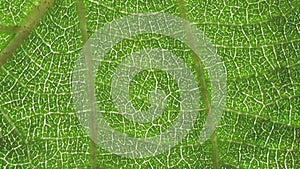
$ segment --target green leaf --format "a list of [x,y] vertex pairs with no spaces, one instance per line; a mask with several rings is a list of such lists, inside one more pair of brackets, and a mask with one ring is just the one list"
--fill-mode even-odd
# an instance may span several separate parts
[[[68,0],[51,2],[50,0],[19,1],[5,0],[0,2],[0,86],[0,168],[300,168],[300,19],[300,4],[298,0],[277,1],[207,1],[203,2],[179,1],[148,1],[104,2],[93,0]],[[178,145],[163,153],[152,157],[132,159],[113,154],[91,140],[78,119],[76,109],[71,94],[73,68],[84,44],[92,34],[108,23],[130,15],[150,12],[166,13],[185,18],[195,25],[208,37],[225,64],[227,76],[227,88],[226,105],[223,116],[213,136],[204,143],[199,143],[199,137],[205,118],[205,104],[203,100],[199,100],[200,112],[194,128]],[[125,56],[144,48],[161,48],[169,50],[182,57],[192,69],[195,61],[191,59],[193,54],[187,46],[174,39],[155,34],[142,34],[122,41],[113,47],[105,56],[118,62]],[[130,98],[135,106],[144,110],[150,106],[147,95],[158,81],[161,88],[166,92],[176,91],[177,87],[172,79],[164,72],[149,72],[145,71],[138,74],[130,85]],[[147,137],[155,135],[171,126],[176,114],[165,116],[155,122],[138,125],[123,117],[106,112],[102,114],[114,129],[137,137]],[[110,76],[117,66],[113,64],[108,64],[97,70],[96,96],[99,106],[110,111],[115,109],[110,97]],[[178,106],[178,93],[173,92],[173,99],[168,100],[168,107],[176,110]],[[204,70],[203,74],[209,92],[209,78]],[[163,128],[156,127],[163,123]]]

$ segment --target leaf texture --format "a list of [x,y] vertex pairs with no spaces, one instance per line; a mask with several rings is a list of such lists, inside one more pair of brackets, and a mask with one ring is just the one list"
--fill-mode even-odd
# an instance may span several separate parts
[[[216,131],[219,168],[300,168],[300,19],[300,4],[298,0],[271,1],[186,1],[184,6],[188,20],[199,28],[210,40],[225,64],[227,75],[227,100],[224,114]],[[29,36],[0,69],[0,168],[90,168],[96,166],[100,168],[214,168],[212,138],[202,144],[197,140],[203,121],[200,120],[194,131],[188,134],[182,142],[163,154],[141,159],[124,158],[109,152],[98,146],[91,146],[91,141],[78,120],[71,94],[71,79],[73,68],[86,39],[81,24],[83,18],[79,14],[76,2],[69,0],[55,2],[47,14],[31,32]],[[119,2],[84,0],[82,4],[85,11],[86,31],[89,37],[105,24],[123,17],[139,13],[160,12],[168,13],[180,17],[180,3],[173,1],[158,2],[154,1],[131,1]],[[119,43],[108,53],[107,57],[122,57],[145,47],[158,47],[170,50],[185,58],[188,63],[194,64],[188,59],[192,52],[186,46],[168,37],[145,34]],[[38,2],[4,0],[0,2],[0,50],[2,51],[14,37],[14,26],[20,26]],[[172,82],[166,74],[160,73],[154,75],[148,72],[143,72],[136,77],[137,84],[132,84],[134,89],[132,100],[137,107],[147,106],[146,89],[153,87],[153,82],[146,83],[145,78],[154,81],[156,77],[167,78],[167,82],[161,82],[162,89]],[[140,137],[148,136],[146,131],[154,125],[138,126],[112,114],[106,114],[107,119],[115,129]],[[98,71],[97,100],[110,98],[109,79],[111,64]],[[110,102],[104,102],[99,105],[109,110],[114,109]],[[159,132],[159,128],[152,128],[148,134],[153,136]],[[95,149],[96,158],[91,158],[91,149]],[[171,100],[175,107],[177,103]]]

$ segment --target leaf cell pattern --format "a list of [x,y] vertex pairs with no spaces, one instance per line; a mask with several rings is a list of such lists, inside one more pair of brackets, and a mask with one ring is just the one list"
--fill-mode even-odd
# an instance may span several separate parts
[[[300,168],[300,53],[300,9],[298,0],[276,1],[219,1],[184,2],[189,21],[196,25],[208,37],[225,63],[227,74],[227,101],[224,115],[216,131],[218,150],[219,168]],[[22,45],[14,52],[13,57],[0,69],[0,168],[89,168],[94,162],[101,168],[213,168],[212,153],[213,149],[211,139],[201,145],[197,139],[197,128],[187,136],[184,140],[169,151],[159,155],[143,159],[128,159],[108,152],[97,146],[96,151],[97,157],[95,162],[91,157],[90,139],[81,127],[76,115],[70,92],[71,73],[76,60],[83,45],[82,32],[76,2],[69,0],[56,2]],[[160,12],[169,13],[176,16],[180,16],[179,8],[182,4],[175,1],[160,2],[152,1],[129,1],[119,2],[84,0],[87,25],[86,30],[89,36],[106,23],[128,15],[133,15],[137,13]],[[0,47],[2,51],[14,36],[14,27],[19,26],[38,2],[3,0],[0,4]],[[175,51],[183,55],[189,55],[189,49],[173,40],[155,35],[145,35],[136,40],[126,40],[111,50],[110,55],[122,55],[131,52],[131,47],[140,48],[144,46],[157,46]],[[114,126],[118,126],[121,131],[126,129],[125,123],[115,121]]]

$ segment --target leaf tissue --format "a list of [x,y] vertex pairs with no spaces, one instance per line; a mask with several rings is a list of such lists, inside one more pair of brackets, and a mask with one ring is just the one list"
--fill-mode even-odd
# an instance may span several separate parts
[[300,0],[230,1],[223,0],[211,1],[200,1],[174,0],[162,1],[150,0],[142,1],[134,0],[122,1],[74,0],[0,0],[0,168],[144,168],[277,168],[300,169]]

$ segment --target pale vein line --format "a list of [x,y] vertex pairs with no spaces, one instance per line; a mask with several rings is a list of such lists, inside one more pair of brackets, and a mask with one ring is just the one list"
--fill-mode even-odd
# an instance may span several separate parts
[[267,117],[262,116],[257,114],[252,114],[250,113],[237,110],[234,110],[229,108],[225,108],[224,110],[225,112],[223,113],[232,113],[236,114],[240,116],[245,116],[250,117],[252,118],[261,120],[270,122],[274,124],[279,125],[285,126],[296,129],[300,129],[300,126],[294,125],[289,125],[283,122],[273,120]]
[[211,46],[218,48],[233,49],[258,49],[268,47],[273,47],[279,45],[284,45],[290,43],[295,43],[299,41],[300,41],[300,39],[290,39],[286,41],[274,41],[275,43],[264,44],[256,45],[250,46],[252,45],[242,45],[238,46],[226,45],[219,45],[217,44]]
[[[201,61],[197,54],[193,53],[193,58],[195,65],[201,88],[201,94],[202,94],[206,111],[206,114],[209,116],[210,105],[209,96],[206,85],[204,74],[203,66]],[[212,149],[212,155],[213,165],[214,169],[218,169],[219,168],[219,164],[218,149],[216,132],[214,130],[211,137]],[[190,46],[195,44],[194,35],[190,34],[192,33],[191,28],[189,24],[185,24],[184,27],[186,31],[188,40],[190,42]],[[178,0],[179,9],[182,16],[187,22],[188,20],[187,13],[185,7],[184,1],[182,0]],[[208,117],[208,122],[210,130],[214,127],[215,123],[213,117]]]
[[278,67],[277,67],[274,69],[268,70],[263,72],[252,74],[248,74],[250,75],[243,76],[232,78],[227,78],[227,82],[234,82],[248,80],[253,78],[264,77],[268,76],[268,78],[270,74],[280,73],[282,71],[286,70],[290,70],[291,68],[295,68],[299,67],[300,63],[300,61],[299,61],[295,63],[292,63],[294,64]]
[[[94,94],[95,92],[94,86],[93,71],[93,62],[91,56],[89,47],[87,47],[84,53],[85,53],[85,59],[87,71],[87,80],[88,100],[90,108],[90,115],[89,119],[90,123],[89,127],[90,131],[90,137],[92,138],[96,138],[96,129],[95,120],[96,108],[95,106],[96,102]],[[85,44],[88,40],[87,26],[87,22],[85,13],[85,9],[84,4],[82,0],[78,0],[76,1],[80,27],[82,38],[83,44]],[[90,141],[91,151],[91,167],[92,169],[96,169],[97,167],[97,146],[95,142],[91,139]]]
[[54,4],[55,0],[41,0],[39,3],[32,11],[23,22],[14,37],[2,51],[1,50],[0,57],[0,66],[4,65],[6,62],[13,54],[23,43],[25,40],[30,34],[35,27],[43,17],[49,10],[53,4]]
[[[140,13],[136,12],[138,13],[130,13],[125,11],[119,10],[117,10],[112,7],[102,4],[101,3],[96,1],[92,1],[92,2],[105,8],[106,8],[106,10],[117,12],[122,13],[120,14],[131,15],[140,15]],[[172,4],[169,6],[164,8],[163,10],[154,12],[152,13],[164,13],[166,11],[171,10],[169,9],[176,7],[174,6],[176,5]]]
[[275,148],[263,146],[257,145],[252,144],[244,142],[234,140],[220,139],[218,140],[221,142],[225,142],[233,144],[237,144],[247,146],[254,148],[261,149],[266,149],[270,151],[276,151],[291,152],[300,152],[300,150],[298,149],[293,149],[279,148]]
[[210,25],[227,26],[232,26],[236,27],[245,26],[252,26],[266,23],[270,22],[275,21],[279,18],[287,18],[287,15],[291,13],[297,8],[300,4],[300,3],[298,3],[290,9],[284,12],[285,13],[280,13],[279,15],[271,16],[271,17],[267,19],[254,22],[242,23],[233,23],[217,22],[204,22],[198,23],[196,24],[205,25]]
[[8,115],[4,113],[3,109],[0,106],[0,113],[9,124],[12,128],[13,131],[20,137],[22,141],[25,145],[27,149],[27,154],[29,162],[29,163],[31,166],[32,167],[33,167],[31,158],[30,153],[29,144],[27,140],[23,135],[22,133],[17,127],[14,122]]

